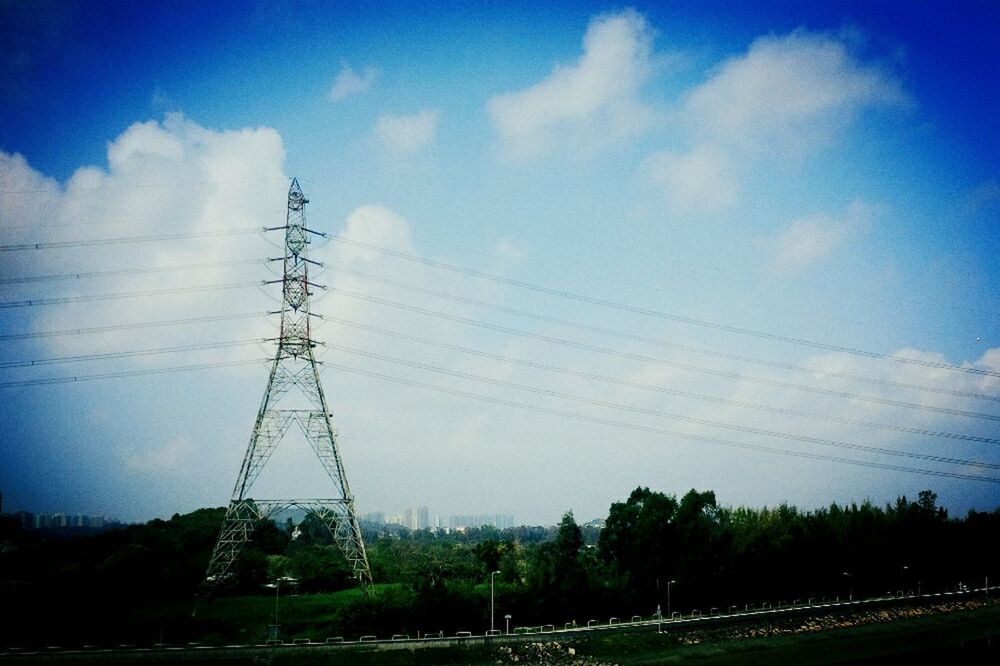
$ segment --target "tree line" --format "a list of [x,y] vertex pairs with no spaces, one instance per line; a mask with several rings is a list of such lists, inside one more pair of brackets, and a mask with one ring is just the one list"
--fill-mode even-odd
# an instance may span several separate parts
[[[334,609],[328,631],[334,634],[480,630],[488,625],[491,572],[498,619],[512,614],[515,625],[585,623],[588,619],[689,611],[825,598],[939,591],[962,584],[979,587],[987,577],[999,581],[1000,509],[951,518],[930,490],[882,507],[868,502],[803,511],[785,504],[770,509],[720,506],[713,491],[691,491],[680,497],[639,487],[624,500],[611,505],[603,527],[579,526],[569,511],[555,527],[481,528],[449,533],[362,525],[377,594]],[[160,605],[176,615],[191,605],[226,510],[208,509],[85,537],[59,539],[22,531],[13,521],[4,520],[0,533],[0,594],[21,613],[4,629],[7,643],[42,616],[61,623],[58,608],[78,619],[81,634],[95,629],[85,611],[96,597],[123,612],[117,621],[127,623],[129,608]],[[308,516],[298,524],[262,521],[238,566],[231,595],[272,595],[265,585],[279,577],[295,578],[301,594],[320,595],[354,587],[349,569],[321,522]]]

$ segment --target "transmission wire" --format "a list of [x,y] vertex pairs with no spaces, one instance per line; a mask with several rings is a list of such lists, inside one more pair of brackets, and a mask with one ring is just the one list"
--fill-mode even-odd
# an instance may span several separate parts
[[904,388],[993,402],[1000,402],[1000,396],[949,389],[905,382],[899,382],[855,374],[815,370],[797,365],[762,359],[671,342],[581,323],[494,304],[480,300],[411,285],[404,282],[375,276],[364,272],[336,266],[338,272],[410,291],[534,320],[626,339],[713,357],[817,375],[850,379],[880,385]]
[[441,261],[426,258],[364,242],[345,238],[337,235],[329,235],[330,239],[336,242],[374,251],[387,255],[437,268],[551,295],[627,312],[660,318],[677,322],[756,338],[860,356],[986,376],[1000,377],[1000,373],[983,369],[958,366],[951,364],[897,356],[788,336],[692,318],[661,311],[617,302],[502,276]]
[[647,384],[520,359],[393,331],[340,318],[324,316],[325,321],[412,342],[536,369],[633,388],[715,403],[785,415],[870,428],[888,430],[925,436],[994,444],[1000,444],[1000,439],[957,433],[939,431],[839,417],[753,403]]
[[941,407],[932,406],[809,386],[758,377],[675,362],[665,359],[626,352],[569,340],[496,325],[465,317],[461,317],[354,292],[337,287],[331,287],[329,291],[366,301],[429,316],[471,325],[511,335],[540,340],[546,342],[649,363],[654,363],[714,376],[802,391],[913,409],[987,420],[1000,421],[1000,416]]
[[874,462],[815,453],[762,446],[679,432],[656,427],[624,422],[526,403],[511,401],[462,390],[444,387],[324,361],[322,365],[342,371],[395,383],[530,411],[637,431],[674,437],[747,450],[855,465],[871,468],[990,483],[1000,483],[1000,478],[988,477]]

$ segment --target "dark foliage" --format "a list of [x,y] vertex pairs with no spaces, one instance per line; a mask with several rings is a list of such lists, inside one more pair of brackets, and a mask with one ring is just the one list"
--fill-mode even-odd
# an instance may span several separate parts
[[[398,584],[377,597],[326,609],[329,635],[480,630],[489,624],[491,571],[498,627],[507,613],[514,617],[511,627],[652,614],[656,609],[680,611],[823,597],[869,596],[902,591],[925,592],[1000,580],[1000,512],[971,512],[962,519],[949,518],[931,491],[922,491],[914,502],[902,496],[893,505],[878,507],[868,502],[804,512],[786,505],[759,509],[721,507],[713,492],[690,491],[680,498],[638,487],[623,501],[611,505],[604,529],[578,525],[569,511],[556,527],[482,528],[451,534],[365,527],[369,557],[376,582]],[[0,591],[7,607],[19,609],[13,620],[3,625],[2,644],[37,641],[57,627],[61,642],[156,642],[149,616],[174,624],[172,631],[195,636],[222,630],[210,623],[196,624],[188,616],[225,510],[207,509],[84,537],[60,538],[22,530],[11,520],[0,521]],[[349,568],[321,522],[308,516],[297,525],[261,522],[237,572],[234,594],[272,594],[264,585],[278,577],[295,577],[294,593],[310,594],[354,588]],[[145,621],[132,611],[142,607]]]

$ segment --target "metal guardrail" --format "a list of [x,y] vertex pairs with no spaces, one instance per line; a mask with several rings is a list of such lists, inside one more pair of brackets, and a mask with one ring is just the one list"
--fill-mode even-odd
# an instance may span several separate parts
[[[766,602],[755,608],[748,604],[741,610],[731,605],[728,613],[720,614],[718,608],[712,608],[708,617],[695,608],[687,618],[675,610],[668,619],[653,615],[649,620],[633,615],[629,623],[622,623],[618,617],[611,617],[606,625],[595,619],[589,620],[585,628],[574,621],[565,623],[564,629],[555,629],[554,625],[543,625],[535,627],[517,627],[509,634],[503,635],[496,629],[475,636],[469,631],[457,632],[453,639],[495,639],[501,637],[515,639],[519,636],[542,633],[584,633],[619,628],[623,630],[640,630],[646,626],[681,628],[704,623],[709,624],[740,618],[771,617],[822,608],[856,608],[903,601],[925,600],[929,601],[956,598],[970,598],[982,593],[988,598],[996,586],[957,591],[917,594],[892,595],[862,599],[833,600],[809,598],[805,605],[798,599],[790,605],[782,601],[776,609]],[[159,642],[149,647],[139,647],[129,644],[121,644],[114,648],[89,645],[69,649],[53,645],[31,650],[15,646],[6,647],[0,654],[0,662],[5,654],[12,657],[54,655],[131,653],[161,651],[218,650],[242,650],[258,648],[317,647],[339,648],[364,643],[388,643],[410,641],[447,640],[441,632],[412,639],[406,634],[394,634],[391,639],[379,639],[374,635],[364,635],[355,641],[350,641],[341,636],[327,638],[322,642],[313,642],[308,638],[298,638],[289,643],[278,640],[270,640],[260,644],[211,646],[192,641],[181,647]]]

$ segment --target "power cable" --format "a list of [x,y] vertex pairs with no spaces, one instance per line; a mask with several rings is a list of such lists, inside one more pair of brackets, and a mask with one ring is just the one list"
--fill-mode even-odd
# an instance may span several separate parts
[[594,399],[540,387],[501,380],[471,373],[467,373],[336,344],[329,344],[330,348],[360,356],[454,377],[579,403],[694,424],[781,439],[800,441],[817,445],[925,460],[948,464],[978,467],[989,469],[1000,469],[1000,464],[903,451],[775,431],[687,416],[609,401]]
[[6,244],[0,246],[0,252],[7,252],[95,246],[171,240],[228,236],[262,232],[264,228],[250,228],[230,229],[200,232],[182,232],[170,234],[161,234],[142,236],[116,237],[70,241],[53,241],[34,243]]
[[[104,217],[96,221],[65,223],[47,223],[41,224],[37,223],[0,226],[0,232],[28,230],[49,231],[55,229],[80,229],[97,227],[133,225],[137,222],[147,222],[176,220],[191,221],[194,216],[190,214],[184,215],[129,216],[125,218],[111,219]],[[284,214],[286,209],[278,209],[271,211],[254,211],[255,214],[271,217]],[[232,211],[241,210],[242,206],[238,205],[221,212],[216,218],[227,218]]]
[[241,346],[260,343],[259,339],[244,340],[186,345],[139,350],[100,353],[22,361],[0,362],[0,369],[17,368],[87,361],[137,357],[162,354]]
[[354,292],[333,286],[329,291],[366,301],[445,320],[466,324],[515,336],[539,340],[545,342],[648,363],[653,363],[718,377],[843,398],[965,417],[996,421],[1000,421],[1000,416],[976,412],[920,404],[823,388],[808,386],[686,364],[660,358],[626,352],[569,340],[496,325],[465,317],[461,317]]
[[815,376],[844,378],[874,384],[994,402],[1000,402],[1000,396],[887,380],[849,373],[816,370],[793,364],[767,360],[661,340],[567,320],[494,304],[480,300],[411,285],[400,281],[379,277],[364,272],[337,266],[336,270],[341,273],[406,290],[534,320],[659,346],[712,357],[749,363],[763,366],[809,374]]
[[58,304],[123,299],[197,292],[236,289],[258,286],[262,283],[256,282],[208,285],[185,287],[180,287],[117,293],[46,298],[17,301],[0,302],[0,309],[31,307]]
[[525,403],[516,402],[456,389],[429,384],[328,362],[322,364],[341,371],[432,391],[477,400],[494,404],[635,431],[684,439],[729,447],[816,460],[835,462],[870,468],[981,482],[1000,484],[1000,478],[902,466],[808,452],[761,446],[673,431],[656,427],[624,422]]
[[[280,182],[289,183],[291,178],[281,177],[279,178],[224,179],[207,180],[203,179],[189,182],[164,181],[154,182],[133,182],[126,186],[109,186],[105,185],[88,187],[75,186],[72,193],[85,192],[126,191],[139,189],[172,188],[188,190],[211,185],[235,183],[262,182]],[[0,190],[0,196],[11,194],[27,194],[52,193],[52,188],[45,189],[15,190]],[[64,191],[55,193],[61,194],[66,192],[65,188],[58,183],[54,183],[54,187]]]
[[750,337],[865,357],[994,377],[1000,377],[999,372],[889,354],[864,350],[724,324],[616,302],[501,276],[445,262],[425,258],[384,247],[335,235],[329,235],[332,241],[374,251],[390,256],[449,271],[537,292],[608,308]]
[[95,327],[9,334],[0,334],[0,341],[7,340],[19,340],[99,333],[128,330],[134,330],[172,326],[253,318],[258,317],[265,313],[246,313],[244,314],[218,315],[202,317],[121,324]]
[[246,360],[175,366],[161,368],[125,371],[50,378],[0,382],[0,389],[91,381],[96,380],[162,374],[168,373],[239,366],[262,363],[261,359]]
[[182,271],[206,268],[218,268],[245,265],[264,264],[261,259],[245,259],[219,262],[208,262],[144,268],[121,269],[112,271],[98,271],[15,277],[7,278],[0,278],[0,285],[29,284],[39,282],[100,278]]
[[324,321],[331,322],[369,332],[434,347],[560,374],[643,390],[730,406],[847,425],[886,430],[924,436],[1000,445],[1000,439],[957,433],[939,431],[854,419],[771,406],[691,392],[600,375],[502,355],[393,331],[340,318],[324,316]]

